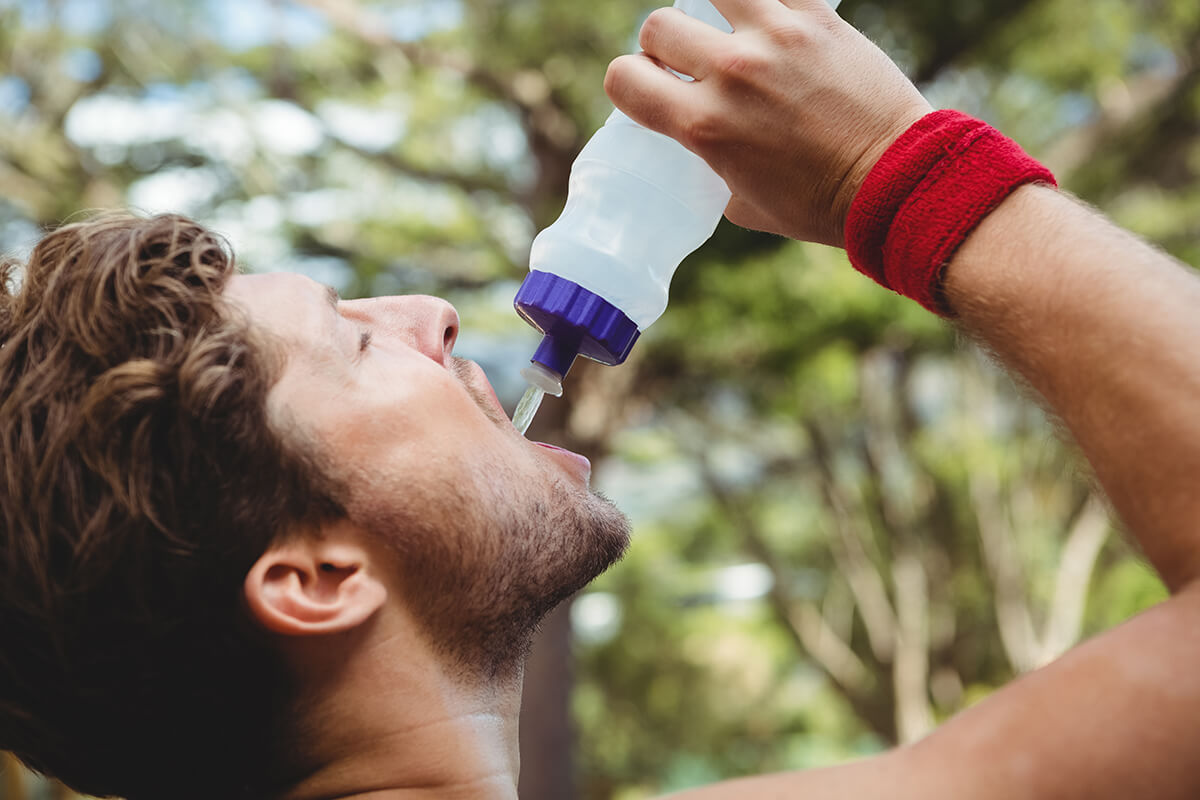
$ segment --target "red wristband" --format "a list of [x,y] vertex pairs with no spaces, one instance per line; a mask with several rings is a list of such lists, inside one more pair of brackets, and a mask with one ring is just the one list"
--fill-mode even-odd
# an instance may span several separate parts
[[887,150],[868,175],[851,206],[846,223],[846,248],[853,266],[882,285],[916,301],[931,311],[946,316],[952,315],[941,296],[942,274],[945,266],[972,231],[1017,188],[1032,181],[1057,185],[1053,174],[1012,141],[987,124],[957,111],[932,111],[912,126]]

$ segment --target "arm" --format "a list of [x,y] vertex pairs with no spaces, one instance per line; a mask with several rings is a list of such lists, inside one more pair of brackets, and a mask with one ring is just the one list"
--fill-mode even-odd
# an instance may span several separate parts
[[1017,680],[913,746],[871,760],[827,770],[750,779],[683,794],[677,800],[757,800],[805,797],[814,800],[1127,800],[1133,798],[1184,800],[1200,796],[1200,765],[1195,758],[1194,737],[1200,715],[1200,587],[1195,580],[1200,427],[1196,398],[1200,397],[1200,279],[1063,195],[1049,189],[1027,186],[990,215],[953,260],[948,273],[948,297],[964,323],[1046,396],[1077,436],[1120,510],[1156,565],[1177,590],[1173,598],[1133,620],[1078,647],[1053,664]]
[[967,240],[946,272],[946,296],[965,327],[979,337],[1008,367],[1021,374],[1048,402],[1072,432],[1122,519],[1172,591],[1196,582],[1200,568],[1200,276],[1062,194],[1045,188],[1029,187],[1016,192]]
[[[1173,591],[1200,575],[1200,329],[1200,277],[1064,195],[1047,189],[1027,188],[1015,193],[969,237],[946,270],[946,294],[961,323],[1044,396],[1078,440],[1116,509]],[[814,241],[840,243],[849,204],[881,152],[930,107],[887,58],[819,0],[790,0],[796,11],[774,0],[719,0],[714,5],[740,22],[734,35],[723,34],[669,9],[651,16],[642,35],[643,46],[668,65],[702,75],[693,85],[678,80],[645,57],[624,56],[611,67],[607,86],[615,102],[633,118],[678,139],[705,158],[727,181],[736,196],[728,213],[735,222]]]
[[737,780],[672,795],[671,800],[1030,800],[1193,800],[1200,795],[1200,767],[1196,763],[1194,737],[1200,713],[1200,683],[1195,676],[1195,665],[1200,662],[1200,593],[1192,587],[1128,623],[1078,647],[1049,666],[1025,676],[953,719],[918,744],[869,759],[831,768]]
[[[932,798],[1200,797],[1200,766],[1194,765],[1190,740],[1200,713],[1200,587],[1195,586],[1200,564],[1200,277],[1062,194],[1043,187],[1021,188],[985,220],[955,255],[946,272],[946,296],[962,325],[1042,394],[1078,440],[1115,507],[1176,595],[1168,602],[1007,687],[916,746],[859,764],[798,775],[772,776],[684,795],[692,800],[794,796]],[[643,31],[643,47],[659,61],[699,80],[681,83],[646,57],[623,57],[611,67],[607,86],[614,102],[634,119],[680,140],[720,172],[736,195],[727,215],[740,224],[824,243],[840,244],[848,207],[867,172],[892,141],[930,108],[890,61],[818,0],[715,0],[736,31],[732,36],[709,31],[673,12],[656,12]]]

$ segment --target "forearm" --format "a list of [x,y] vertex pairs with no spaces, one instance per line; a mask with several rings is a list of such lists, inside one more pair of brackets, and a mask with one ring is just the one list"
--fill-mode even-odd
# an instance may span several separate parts
[[1157,800],[1190,800],[1200,795],[1200,772],[1193,757],[1195,720],[1200,713],[1200,684],[1193,668],[1200,656],[1200,638],[1194,622],[1200,612],[1200,593],[1193,587],[1135,619],[1075,649],[1051,665],[1023,677],[953,719],[917,744],[862,761],[825,769],[744,779],[670,796],[670,800],[848,800],[1124,800],[1150,798]]
[[1200,795],[1200,770],[1194,757],[1196,720],[1200,712],[1200,685],[1194,668],[1200,657],[1200,635],[1195,622],[1200,615],[1200,594],[1194,586],[1128,622],[1073,649],[1053,664],[1024,676],[953,719],[925,739],[895,755],[923,785],[922,798],[1057,800],[1192,800]]
[[1015,193],[966,240],[945,272],[946,298],[963,326],[1038,391],[1075,437],[1119,514],[1173,590],[1200,576],[1200,329],[1200,276],[1122,230],[1070,198],[1046,187],[1026,187]]

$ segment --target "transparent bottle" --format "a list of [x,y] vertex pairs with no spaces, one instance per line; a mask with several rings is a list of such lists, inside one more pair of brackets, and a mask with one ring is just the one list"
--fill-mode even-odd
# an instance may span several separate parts
[[[561,381],[578,355],[611,365],[623,363],[641,332],[659,318],[666,308],[670,281],[680,261],[711,237],[729,201],[731,193],[722,179],[700,158],[670,138],[640,126],[616,110],[573,162],[567,203],[559,219],[535,238],[531,249],[530,272],[513,301],[519,313],[544,336],[523,376],[546,393],[561,394]],[[731,27],[708,0],[678,0],[674,7],[727,33]]]

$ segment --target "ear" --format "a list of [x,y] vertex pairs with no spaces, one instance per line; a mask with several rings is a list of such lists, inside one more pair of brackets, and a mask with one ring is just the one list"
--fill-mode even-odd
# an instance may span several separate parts
[[268,631],[291,636],[316,636],[340,633],[361,625],[383,605],[387,596],[386,586],[370,571],[367,551],[355,544],[311,537],[301,537],[272,547],[258,559],[245,578],[244,594],[251,616]]

